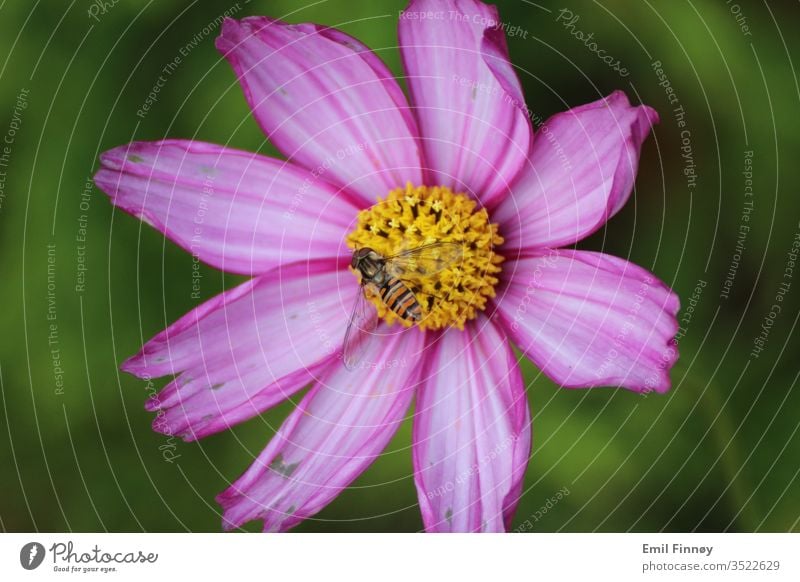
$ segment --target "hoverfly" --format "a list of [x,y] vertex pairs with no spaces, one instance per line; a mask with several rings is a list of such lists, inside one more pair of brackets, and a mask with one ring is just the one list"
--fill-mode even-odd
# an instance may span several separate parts
[[367,246],[354,251],[350,266],[361,275],[361,290],[357,296],[345,334],[343,349],[344,364],[349,369],[355,369],[378,323],[377,311],[367,298],[367,292],[380,297],[385,306],[403,320],[416,323],[422,319],[422,309],[414,293],[407,283],[435,275],[449,267],[461,257],[461,247],[458,243],[438,242],[420,246],[386,258]]

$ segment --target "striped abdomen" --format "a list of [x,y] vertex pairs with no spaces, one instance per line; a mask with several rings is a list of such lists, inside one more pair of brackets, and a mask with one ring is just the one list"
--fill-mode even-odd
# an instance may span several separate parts
[[380,296],[385,305],[399,317],[407,321],[419,321],[421,318],[421,308],[416,298],[413,293],[402,281],[395,277],[390,276],[385,283],[380,289]]

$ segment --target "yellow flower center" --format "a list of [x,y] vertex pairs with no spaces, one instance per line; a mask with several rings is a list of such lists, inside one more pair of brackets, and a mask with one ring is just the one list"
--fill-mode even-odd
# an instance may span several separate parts
[[[448,187],[413,186],[410,182],[406,187],[393,190],[383,199],[379,198],[377,204],[358,213],[358,226],[347,236],[347,244],[352,249],[368,247],[390,261],[393,255],[437,242],[458,243],[461,248],[461,257],[439,273],[405,282],[414,294],[422,309],[422,318],[416,325],[422,329],[439,329],[452,326],[462,330],[466,321],[473,319],[485,306],[488,299],[495,296],[495,288],[503,259],[494,249],[503,242],[496,224],[491,224],[486,209],[476,210],[477,203],[464,194],[452,192]],[[390,324],[398,321],[409,327],[414,323],[401,318],[385,305],[379,296],[370,296],[378,311],[379,316]]]

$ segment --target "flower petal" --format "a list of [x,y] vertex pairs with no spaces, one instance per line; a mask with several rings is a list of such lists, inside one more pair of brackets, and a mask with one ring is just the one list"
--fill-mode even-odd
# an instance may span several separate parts
[[667,391],[670,386],[669,371],[679,355],[673,338],[679,329],[675,315],[680,307],[677,295],[649,272],[625,260],[601,253],[567,250],[540,250],[533,256],[505,263],[503,272],[509,282],[498,293],[499,313],[507,331],[519,348],[554,381],[566,387],[622,386],[638,392]]
[[513,353],[502,332],[484,316],[469,324],[465,333],[450,328],[433,342],[426,360],[426,369],[430,376],[425,379],[418,393],[414,430],[414,454],[415,480],[426,531],[449,532],[503,531],[508,527],[517,503],[530,451],[530,419],[523,381]]
[[248,17],[240,21],[226,19],[216,46],[234,68],[256,119],[274,145],[292,160],[308,168],[321,178],[359,195],[365,204],[372,204],[377,197],[410,181],[415,184],[422,183],[416,125],[401,89],[387,67],[370,49],[355,39],[337,30],[307,23],[291,25],[264,17]]
[[419,124],[428,172],[427,183],[447,186],[459,191],[469,191],[490,209],[506,195],[511,182],[525,162],[533,138],[519,83],[508,59],[508,51],[496,8],[475,0],[413,0],[399,18],[399,41],[413,104]]
[[141,352],[121,365],[124,371],[149,379],[167,374],[178,375],[160,394],[148,402],[147,409],[160,411],[153,424],[155,431],[170,435],[180,435],[186,440],[194,440],[222,430],[252,417],[283,400],[316,379],[335,359],[340,349],[350,307],[359,288],[351,274],[345,270],[337,270],[334,262],[288,265],[243,284],[207,302],[189,313],[145,344]]
[[217,498],[224,510],[224,527],[229,530],[251,520],[262,519],[265,531],[286,530],[319,511],[364,470],[383,450],[401,422],[411,400],[419,368],[415,363],[424,345],[424,335],[416,330],[406,331],[378,338],[370,343],[365,354],[363,368],[351,371],[340,365],[331,368],[329,376],[315,385],[289,417],[263,452],[242,476]]
[[261,273],[287,262],[324,257],[336,257],[357,210],[353,204],[336,195],[336,190],[325,183],[314,179],[310,172],[286,162],[211,144],[178,140],[157,142],[134,142],[105,152],[101,157],[102,167],[95,177],[96,184],[110,196],[115,205],[155,227],[180,246],[211,265],[226,271],[246,274]]
[[569,245],[593,233],[622,208],[631,194],[637,170],[641,145],[658,119],[656,112],[647,106],[632,107],[624,93],[618,90],[607,98],[554,115],[539,130],[528,162],[513,186],[511,193],[496,210],[492,219],[500,223],[506,249],[529,249]]

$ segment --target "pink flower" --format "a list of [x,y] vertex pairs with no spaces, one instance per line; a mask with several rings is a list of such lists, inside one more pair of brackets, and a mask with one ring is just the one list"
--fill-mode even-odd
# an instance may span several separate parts
[[[226,529],[262,519],[265,530],[286,530],[321,510],[380,454],[407,414],[414,397],[413,462],[421,512],[427,531],[502,531],[508,528],[520,495],[531,444],[530,419],[523,380],[510,344],[514,344],[557,384],[566,387],[622,386],[638,392],[667,391],[676,354],[678,297],[652,274],[620,258],[567,248],[595,231],[620,210],[631,194],[641,146],[658,117],[648,106],[631,106],[623,92],[553,116],[533,134],[520,84],[512,67],[496,9],[475,0],[413,0],[399,20],[399,39],[412,105],[379,57],[357,40],[337,30],[310,24],[292,25],[262,17],[225,21],[216,45],[235,70],[255,118],[286,161],[193,141],[135,142],[106,152],[95,180],[116,205],[153,226],[213,267],[254,278],[199,306],[149,341],[121,369],[140,377],[176,376],[147,407],[158,412],[154,430],[192,441],[239,424],[312,385],[254,464],[219,497]],[[418,289],[431,320],[413,328],[381,323],[379,340],[369,343],[362,370],[348,371],[341,363],[342,337],[360,284],[348,267],[352,247],[365,241],[384,250],[444,238],[464,244],[464,263],[444,277],[443,299],[428,287]]]

